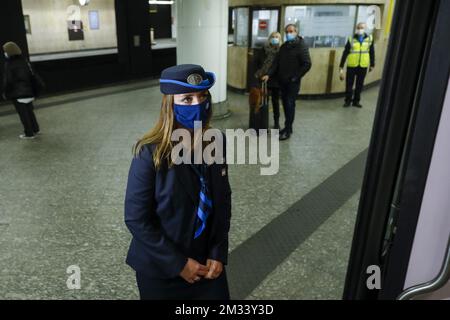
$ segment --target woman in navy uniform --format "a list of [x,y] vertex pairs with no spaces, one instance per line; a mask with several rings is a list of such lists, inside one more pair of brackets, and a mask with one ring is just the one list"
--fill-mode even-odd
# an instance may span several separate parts
[[126,261],[136,272],[136,277],[141,299],[204,299],[229,300],[229,293],[225,267],[228,254],[228,236],[231,214],[231,191],[228,179],[228,169],[226,163],[221,161],[210,164],[174,164],[171,158],[171,153],[175,143],[171,141],[172,132],[181,127],[193,132],[194,121],[202,121],[203,130],[208,129],[212,111],[209,89],[214,85],[215,77],[213,73],[205,72],[201,65],[177,65],[166,69],[161,74],[160,89],[163,94],[160,116],[156,126],[139,140],[134,147],[134,154],[129,173],[125,201],[125,222],[132,235],[132,239]]

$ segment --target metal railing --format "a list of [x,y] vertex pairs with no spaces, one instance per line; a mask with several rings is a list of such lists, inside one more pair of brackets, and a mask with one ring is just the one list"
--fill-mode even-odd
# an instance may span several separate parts
[[450,236],[449,238],[446,253],[443,264],[439,273],[436,278],[426,283],[414,286],[406,290],[398,296],[397,300],[410,300],[420,295],[431,293],[437,291],[448,283],[450,279]]

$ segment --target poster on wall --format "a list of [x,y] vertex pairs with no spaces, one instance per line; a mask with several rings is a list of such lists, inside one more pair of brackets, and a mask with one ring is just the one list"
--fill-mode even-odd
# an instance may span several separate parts
[[269,35],[269,20],[267,19],[259,19],[258,24],[258,37],[268,37]]
[[84,40],[83,24],[82,21],[78,20],[74,20],[72,21],[67,21],[68,29],[69,41],[75,41]]
[[89,26],[91,30],[98,30],[99,28],[99,14],[97,10],[93,10],[89,11]]

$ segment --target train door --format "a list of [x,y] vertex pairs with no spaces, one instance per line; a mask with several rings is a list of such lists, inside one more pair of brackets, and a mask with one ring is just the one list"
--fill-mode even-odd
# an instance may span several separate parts
[[343,299],[450,299],[449,241],[450,231],[450,152],[447,144],[450,133],[450,20],[450,1],[423,1],[397,0],[393,29],[390,42],[367,163],[344,292]]

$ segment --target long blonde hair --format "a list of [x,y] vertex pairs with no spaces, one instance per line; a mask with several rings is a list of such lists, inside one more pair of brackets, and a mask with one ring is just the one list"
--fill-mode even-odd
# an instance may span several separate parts
[[[133,147],[133,156],[138,156],[143,147],[148,144],[154,144],[156,147],[153,153],[153,161],[156,168],[159,169],[165,160],[170,167],[172,164],[171,154],[174,144],[171,139],[174,129],[178,128],[175,122],[173,109],[174,99],[174,95],[163,95],[162,99],[160,115],[156,125],[148,132],[141,137]],[[203,127],[203,131],[207,130],[210,126],[210,120],[212,116],[212,106],[210,105],[208,116],[205,126]],[[208,95],[207,99],[209,99],[211,104],[211,96],[208,90]]]

